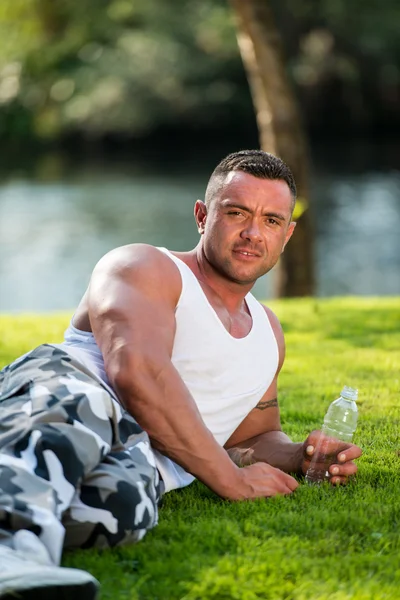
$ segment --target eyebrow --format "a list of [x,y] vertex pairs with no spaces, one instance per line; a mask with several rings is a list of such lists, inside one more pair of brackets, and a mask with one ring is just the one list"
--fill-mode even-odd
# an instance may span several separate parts
[[[254,214],[254,213],[251,209],[236,202],[227,201],[223,201],[221,205],[225,208],[234,208],[239,209],[250,214]],[[286,220],[285,216],[279,213],[271,212],[265,212],[262,216],[268,217],[272,217],[282,221]]]

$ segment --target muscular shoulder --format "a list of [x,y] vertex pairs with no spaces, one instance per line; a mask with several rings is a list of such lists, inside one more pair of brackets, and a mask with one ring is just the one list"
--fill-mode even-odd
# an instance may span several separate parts
[[172,262],[163,252],[153,246],[146,244],[137,243],[123,246],[111,250],[100,259],[96,266],[96,270],[105,269],[111,271],[125,271],[128,273],[135,270],[147,269],[151,268],[157,271],[168,265]]
[[145,244],[131,244],[114,249],[103,256],[97,264],[92,275],[91,285],[97,281],[119,281],[135,288],[139,287],[147,289],[153,288],[160,294],[166,293],[170,296],[178,298],[181,290],[181,279],[178,269],[172,260],[164,253],[153,246]]
[[280,370],[283,364],[285,356],[285,344],[284,333],[282,327],[278,318],[272,310],[268,307],[263,304],[261,304],[265,311],[267,315],[276,339],[278,347],[279,353],[279,360],[278,371]]

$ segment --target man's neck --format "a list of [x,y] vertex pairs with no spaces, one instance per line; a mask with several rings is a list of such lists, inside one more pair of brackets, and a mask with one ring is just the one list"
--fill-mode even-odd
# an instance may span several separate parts
[[231,280],[217,270],[213,266],[207,259],[204,253],[202,246],[200,244],[190,252],[178,253],[180,258],[190,267],[192,271],[199,281],[209,287],[219,298],[228,311],[232,314],[243,309],[244,305],[244,299],[255,283],[243,284]]

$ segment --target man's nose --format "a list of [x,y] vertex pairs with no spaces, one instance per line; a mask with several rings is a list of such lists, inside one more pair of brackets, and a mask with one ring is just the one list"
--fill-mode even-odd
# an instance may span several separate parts
[[261,241],[262,238],[260,229],[259,225],[257,221],[253,219],[247,223],[245,228],[243,229],[241,233],[241,237],[250,241],[255,242]]

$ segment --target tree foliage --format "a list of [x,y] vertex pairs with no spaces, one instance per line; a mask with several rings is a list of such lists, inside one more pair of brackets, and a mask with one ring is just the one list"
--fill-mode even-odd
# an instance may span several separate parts
[[[251,116],[251,102],[236,42],[230,6],[222,0],[68,0],[1,0],[0,10],[0,136],[56,138],[76,130],[88,136],[100,136],[114,132],[133,136],[145,135],[161,126],[211,128],[216,124],[227,127]],[[306,112],[315,119],[315,106],[331,105],[325,96],[332,89],[340,89],[339,99],[343,107],[350,106],[360,123],[368,121],[375,106],[395,114],[399,90],[400,39],[397,31],[400,10],[397,2],[390,0],[379,6],[376,2],[356,0],[351,3],[340,0],[273,0],[277,19],[284,38],[289,69],[298,85]]]

